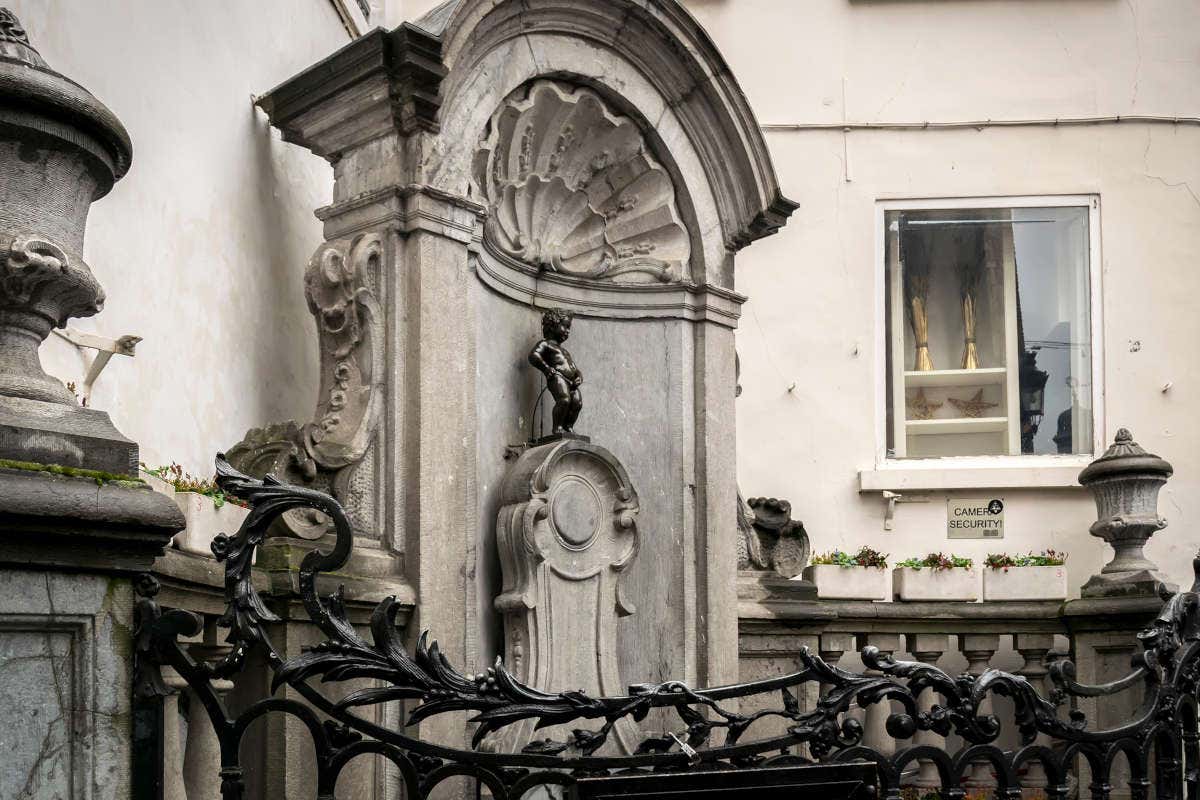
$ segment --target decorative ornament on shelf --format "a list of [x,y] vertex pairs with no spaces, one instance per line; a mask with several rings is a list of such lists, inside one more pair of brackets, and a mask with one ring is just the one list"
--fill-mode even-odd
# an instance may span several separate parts
[[987,409],[998,407],[1000,403],[988,402],[983,400],[983,389],[979,389],[971,398],[965,400],[956,398],[948,398],[949,402],[961,411],[966,417],[975,418],[980,418]]
[[928,346],[928,324],[927,301],[929,289],[929,277],[931,264],[926,241],[909,228],[905,229],[902,222],[902,256],[905,297],[909,320],[915,340],[914,371],[931,371],[935,369]]
[[[984,239],[980,228],[972,228],[957,236],[959,247],[960,260],[955,264],[959,279],[964,331],[964,349],[961,365],[962,369],[980,369],[980,364],[976,341],[976,321],[975,312],[976,298],[981,266],[984,260]],[[962,259],[964,249],[967,257]]]
[[923,387],[918,389],[916,393],[907,403],[908,408],[911,413],[910,418],[916,420],[927,420],[932,419],[934,412],[943,406],[944,402],[932,402],[926,396]]

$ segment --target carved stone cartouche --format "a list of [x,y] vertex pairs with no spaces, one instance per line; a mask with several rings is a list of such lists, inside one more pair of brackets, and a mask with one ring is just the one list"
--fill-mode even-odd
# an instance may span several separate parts
[[[292,420],[253,429],[227,452],[227,458],[239,471],[259,477],[270,473],[287,482],[329,490],[345,504],[357,528],[373,529],[370,503],[356,502],[351,485],[351,474],[371,450],[382,404],[383,352],[382,319],[375,292],[382,250],[382,236],[371,232],[348,239],[337,239],[322,244],[312,256],[305,274],[305,299],[316,320],[320,349],[321,383],[313,421],[302,424]],[[300,520],[295,514],[284,517],[293,532],[309,538],[314,525],[325,526],[326,520]]]
[[[504,618],[506,664],[521,680],[541,689],[567,686],[605,693],[624,690],[618,675],[616,619],[635,613],[633,605],[623,594],[623,576],[638,554],[639,535],[635,519],[639,509],[638,497],[622,464],[606,449],[580,440],[566,439],[526,449],[509,469],[501,488],[501,507],[497,517],[496,539],[503,574],[503,590],[493,603]],[[525,746],[534,734],[533,724],[519,723],[503,733],[499,749],[512,750]],[[632,752],[638,738],[635,724],[623,719],[616,727],[617,740],[625,752]]]
[[687,278],[691,244],[675,203],[675,190],[668,172],[651,156],[642,133],[632,119],[613,113],[595,91],[540,79],[515,93],[494,115],[477,155],[475,181],[487,200],[491,212],[485,225],[485,242],[504,255],[539,269],[576,277],[617,282],[677,282]]
[[772,571],[785,578],[792,578],[800,574],[807,565],[810,553],[810,543],[802,522],[791,519],[791,505],[789,501],[772,498],[750,498],[748,502],[739,502],[739,569],[754,569],[764,571]]

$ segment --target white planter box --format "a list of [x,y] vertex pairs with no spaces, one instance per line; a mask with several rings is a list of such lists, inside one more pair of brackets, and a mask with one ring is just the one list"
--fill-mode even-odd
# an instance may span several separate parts
[[896,597],[904,601],[976,601],[979,596],[979,572],[973,568],[955,568],[940,570],[927,567],[919,569],[908,567],[894,568],[893,579]]
[[870,567],[845,567],[834,565],[810,565],[803,570],[803,577],[816,585],[818,596],[823,599],[852,599],[886,601],[890,595],[890,576],[887,569]]
[[983,581],[984,600],[991,601],[1038,600],[1066,600],[1068,589],[1066,565],[1048,566],[1011,567],[1007,569],[985,569]]
[[176,548],[188,552],[209,556],[213,555],[210,546],[213,539],[221,532],[231,536],[237,532],[248,513],[248,509],[227,502],[218,508],[210,497],[191,492],[173,492],[173,498],[183,513],[186,523],[186,528],[175,536],[173,543]]

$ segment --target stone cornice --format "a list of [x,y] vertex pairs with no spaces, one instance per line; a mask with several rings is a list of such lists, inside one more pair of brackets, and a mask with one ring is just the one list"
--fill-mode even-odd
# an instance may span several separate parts
[[486,208],[480,203],[425,184],[409,184],[369,192],[344,201],[319,208],[315,214],[325,225],[326,239],[342,237],[391,225],[399,232],[406,233],[422,230],[451,238],[464,243],[470,243],[476,239],[478,225],[486,215]]
[[184,526],[183,516],[175,504],[145,484],[121,481],[100,482],[92,478],[63,476],[19,469],[0,469],[0,563],[124,574],[146,571],[178,531]]
[[732,329],[736,328],[745,296],[711,284],[678,283],[620,283],[573,277],[560,273],[541,271],[498,252],[485,241],[478,255],[472,258],[477,276],[489,288],[520,303],[543,309],[552,307],[565,308],[578,315],[602,318],[633,319],[664,318],[711,323]]
[[346,150],[393,132],[409,134],[419,131],[437,131],[440,83],[447,72],[441,61],[441,41],[420,28],[407,24],[389,32],[378,27],[258,98],[256,104],[266,112],[272,125],[279,128],[285,141],[296,143],[328,159],[335,160]]

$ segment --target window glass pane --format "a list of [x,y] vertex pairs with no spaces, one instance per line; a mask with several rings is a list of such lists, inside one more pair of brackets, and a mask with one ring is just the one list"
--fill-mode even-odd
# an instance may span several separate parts
[[886,234],[888,356],[887,415],[889,455],[910,458],[949,456],[1086,453],[1092,449],[1088,209],[1084,207],[889,211],[885,216]]

